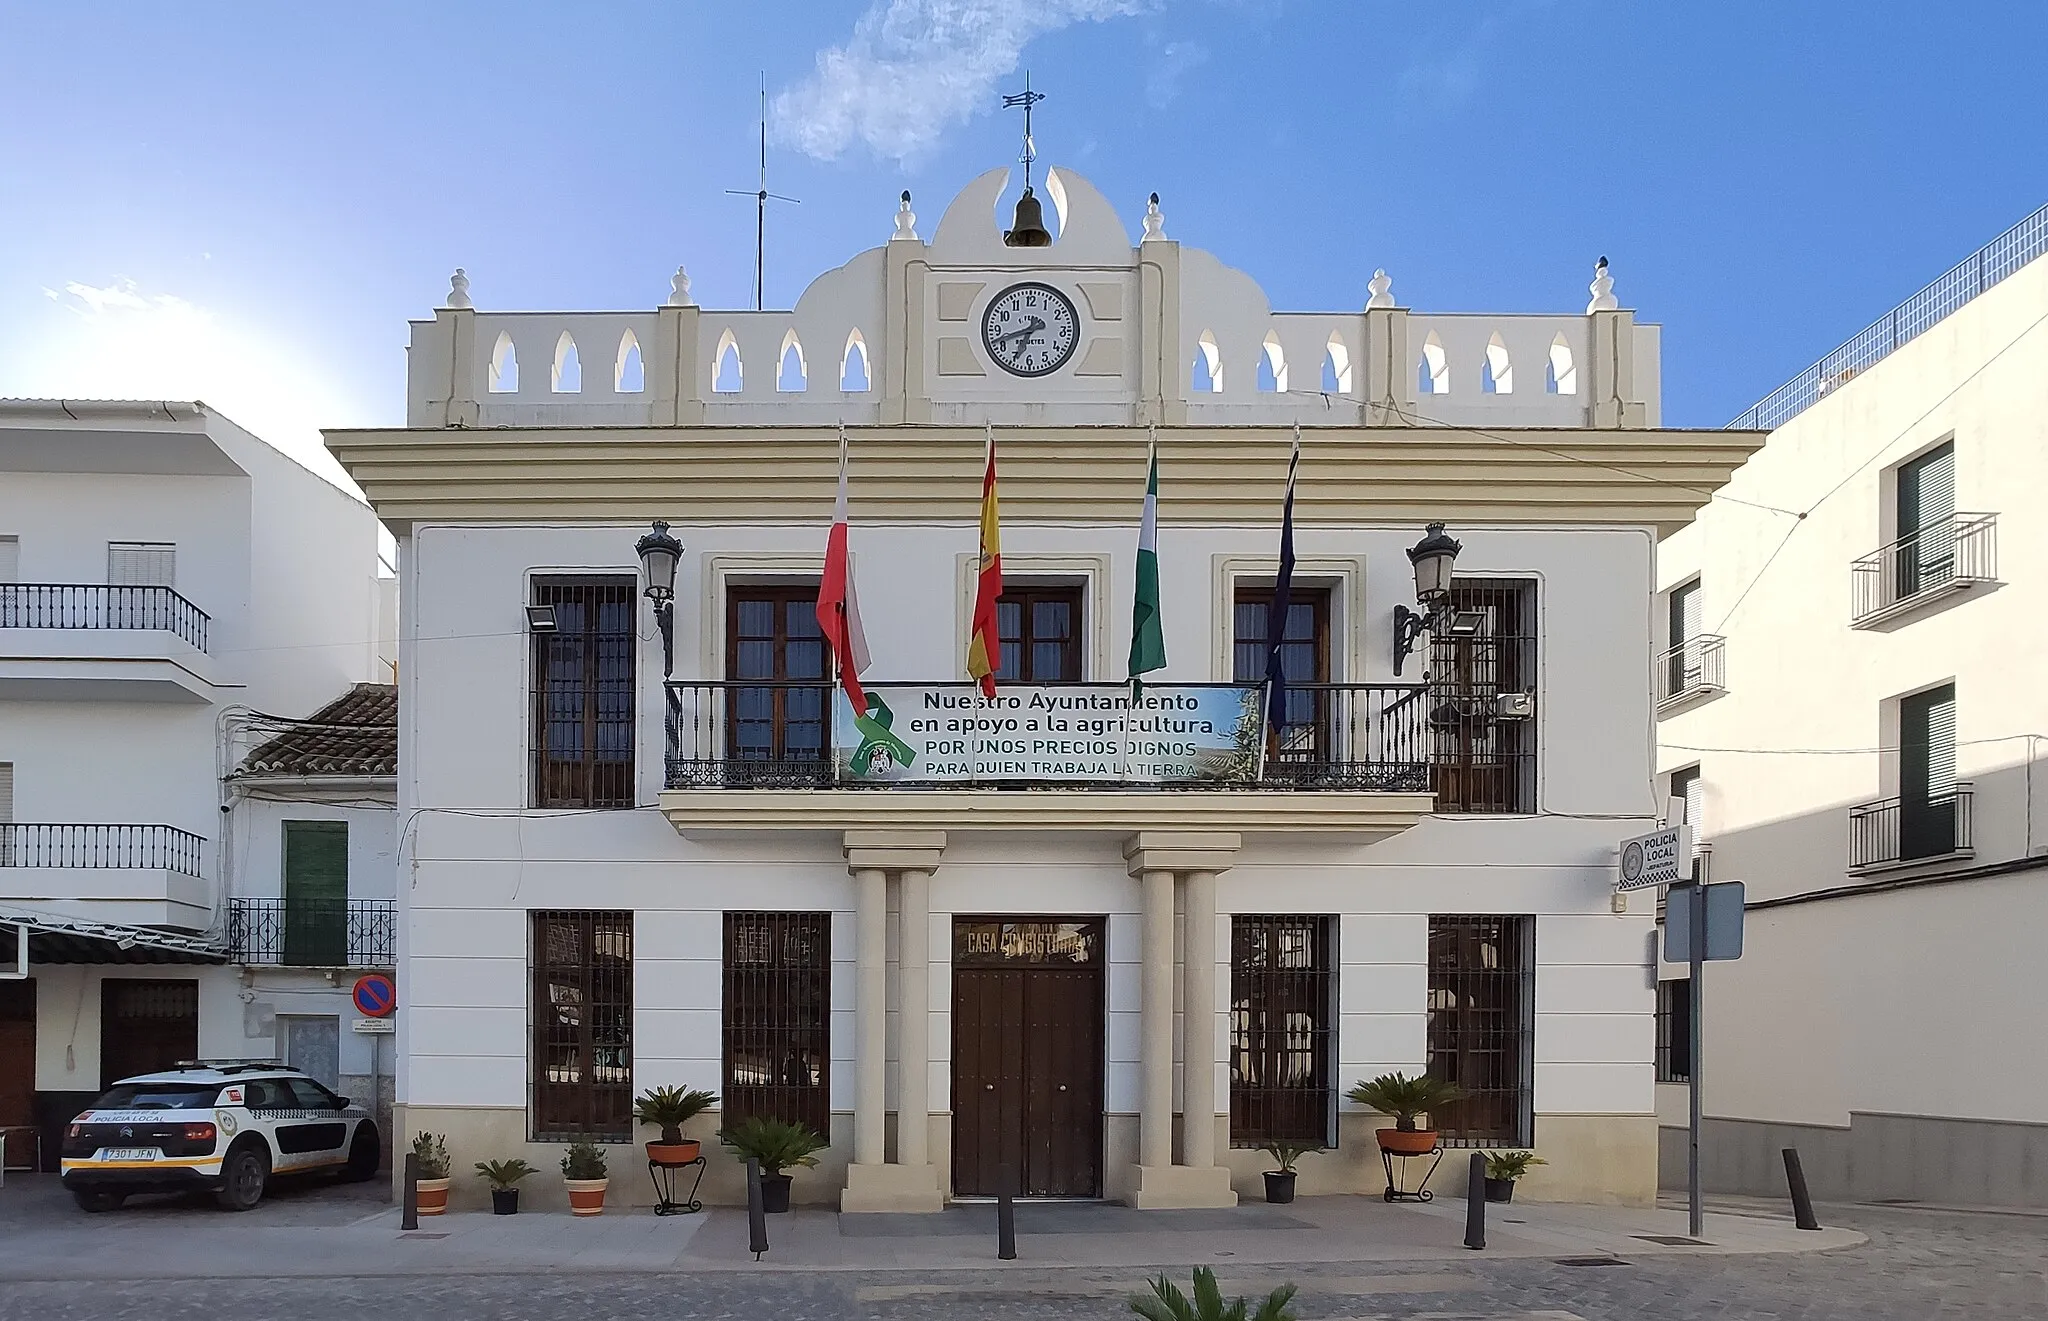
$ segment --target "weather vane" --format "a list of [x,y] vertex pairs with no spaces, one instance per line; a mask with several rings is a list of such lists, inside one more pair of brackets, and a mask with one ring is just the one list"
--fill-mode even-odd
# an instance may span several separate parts
[[767,106],[764,72],[762,79],[761,94],[759,185],[757,190],[725,190],[729,195],[752,196],[757,200],[757,232],[755,272],[755,311],[763,309],[765,229],[765,206],[768,199],[800,205],[800,200],[770,193],[766,186],[766,150]]
[[1025,75],[1025,90],[1017,94],[1006,94],[1003,99],[1005,108],[1022,108],[1024,112],[1023,121],[1023,144],[1021,158],[1025,172],[1024,179],[1026,192],[1031,188],[1031,169],[1036,157],[1032,131],[1032,107],[1037,103],[1046,99],[1044,95],[1032,91],[1030,85],[1030,74],[1028,70]]
[[1022,108],[1024,113],[1023,147],[1020,158],[1024,167],[1024,188],[1017,204],[1014,227],[1003,234],[1004,243],[1011,247],[1045,247],[1053,243],[1053,236],[1044,226],[1042,210],[1032,188],[1032,166],[1037,156],[1031,127],[1033,105],[1047,98],[1031,90],[1028,70],[1025,76],[1025,90],[1020,93],[1003,95],[1004,108]]

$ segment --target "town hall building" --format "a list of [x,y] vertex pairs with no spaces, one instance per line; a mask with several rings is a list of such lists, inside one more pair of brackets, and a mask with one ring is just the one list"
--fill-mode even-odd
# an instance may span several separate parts
[[[406,426],[326,433],[400,546],[398,1135],[445,1133],[454,1164],[521,1155],[547,1170],[576,1137],[613,1143],[613,1197],[650,1200],[630,1100],[664,1083],[716,1091],[692,1138],[753,1114],[805,1122],[830,1140],[795,1197],[852,1210],[924,1210],[1002,1190],[1164,1207],[1226,1206],[1258,1189],[1266,1142],[1303,1145],[1302,1192],[1381,1190],[1376,1116],[1345,1097],[1356,1081],[1397,1070],[1453,1080],[1465,1098],[1431,1118],[1446,1147],[1538,1151],[1525,1196],[1650,1203],[1656,1191],[1654,902],[1615,894],[1616,845],[1667,814],[1653,779],[1652,622],[1656,551],[1762,442],[1757,433],[1660,428],[1658,330],[1619,305],[1603,259],[1586,309],[1540,315],[1430,315],[1403,307],[1384,272],[1327,312],[1275,312],[1254,278],[1170,237],[1157,198],[1134,236],[1086,179],[1056,168],[1043,178],[1044,235],[1012,222],[1004,169],[971,181],[925,235],[905,193],[892,237],[812,281],[791,311],[717,311],[695,305],[680,271],[663,306],[634,312],[485,312],[459,271],[445,306],[412,327]],[[839,686],[817,606],[844,453],[849,562],[866,636],[866,716]],[[1157,452],[1156,603],[1166,661],[1133,696],[1128,665],[1148,460]],[[991,509],[1001,538],[992,699],[968,672]],[[713,1150],[706,1200],[743,1196],[739,1164]],[[683,546],[673,568],[639,550],[658,519]],[[1286,590],[1281,524],[1297,444]]]

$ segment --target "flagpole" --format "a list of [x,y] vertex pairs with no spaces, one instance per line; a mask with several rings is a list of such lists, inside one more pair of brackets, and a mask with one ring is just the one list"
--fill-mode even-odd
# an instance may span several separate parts
[[1293,546],[1293,511],[1301,441],[1300,423],[1294,423],[1283,501],[1283,512],[1278,562],[1267,622],[1268,652],[1261,713],[1266,725],[1258,777],[1264,779],[1268,760],[1276,750],[1285,714],[1280,701],[1286,689],[1282,653],[1291,607],[1291,589],[1295,558]]

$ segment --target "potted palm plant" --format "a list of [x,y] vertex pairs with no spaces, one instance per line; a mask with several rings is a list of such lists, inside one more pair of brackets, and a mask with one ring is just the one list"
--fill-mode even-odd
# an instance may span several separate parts
[[1197,1267],[1193,1273],[1193,1299],[1184,1294],[1162,1274],[1150,1283],[1151,1295],[1132,1298],[1129,1303],[1130,1310],[1147,1321],[1248,1321],[1288,1321],[1293,1321],[1296,1315],[1289,1305],[1298,1288],[1290,1282],[1272,1290],[1253,1311],[1247,1312],[1249,1300],[1241,1297],[1225,1304],[1213,1271],[1207,1267]]
[[496,1215],[516,1215],[518,1208],[518,1181],[538,1171],[522,1158],[475,1163],[475,1171],[491,1185],[492,1213]]
[[1380,1149],[1394,1155],[1423,1155],[1437,1147],[1436,1131],[1418,1126],[1418,1120],[1463,1098],[1465,1092],[1453,1083],[1425,1075],[1412,1078],[1398,1072],[1357,1083],[1347,1094],[1350,1100],[1396,1119],[1394,1127],[1375,1131]]
[[1294,1201],[1296,1176],[1295,1163],[1301,1155],[1324,1149],[1322,1144],[1280,1140],[1272,1140],[1258,1148],[1272,1156],[1279,1168],[1264,1173],[1266,1201],[1273,1204],[1285,1204]]
[[697,1160],[702,1146],[697,1140],[684,1140],[681,1130],[683,1125],[717,1103],[718,1097],[710,1091],[664,1086],[647,1090],[634,1102],[634,1118],[641,1123],[660,1129],[659,1139],[645,1144],[649,1161],[659,1165],[681,1165]]
[[1516,1181],[1525,1175],[1530,1166],[1548,1164],[1545,1160],[1529,1151],[1506,1151],[1487,1154],[1485,1165],[1485,1195],[1488,1202],[1511,1203]]
[[783,1171],[798,1167],[813,1167],[818,1163],[815,1154],[829,1145],[827,1140],[805,1125],[763,1116],[750,1116],[722,1130],[719,1135],[722,1142],[742,1160],[753,1159],[759,1162],[762,1174],[763,1211],[777,1213],[789,1211],[791,1176]]
[[412,1150],[417,1158],[416,1205],[419,1215],[440,1215],[446,1212],[450,1185],[450,1160],[443,1136],[422,1130],[412,1141]]
[[572,1143],[560,1163],[572,1214],[579,1216],[594,1216],[602,1213],[609,1180],[604,1149],[586,1139]]

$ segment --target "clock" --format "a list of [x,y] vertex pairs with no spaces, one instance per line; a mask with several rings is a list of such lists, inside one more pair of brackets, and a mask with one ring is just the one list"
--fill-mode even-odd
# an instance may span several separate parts
[[1027,378],[1045,376],[1062,368],[1072,357],[1078,344],[1079,317],[1072,301],[1060,291],[1044,283],[1028,282],[1013,285],[997,294],[988,305],[983,317],[982,336],[987,353],[999,367],[1014,375]]

